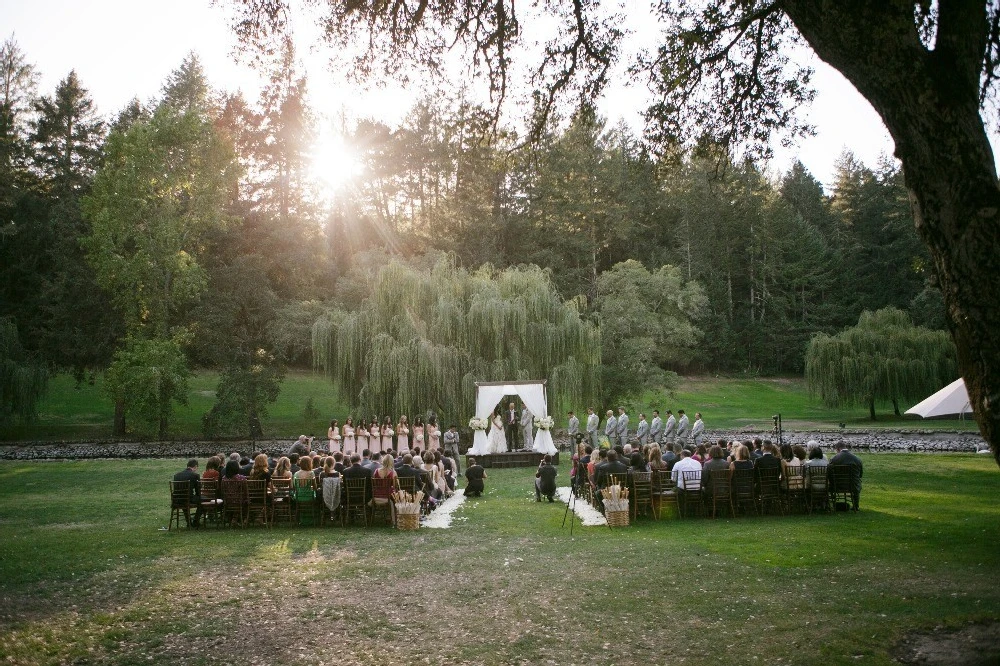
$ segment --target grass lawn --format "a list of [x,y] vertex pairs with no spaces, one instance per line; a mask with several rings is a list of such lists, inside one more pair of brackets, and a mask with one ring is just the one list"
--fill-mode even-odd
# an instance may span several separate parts
[[534,503],[530,469],[490,471],[486,498],[465,502],[452,529],[400,533],[387,528],[291,528],[160,532],[168,520],[166,480],[184,464],[177,460],[0,463],[0,661],[21,664],[331,664],[748,664],[890,664],[893,645],[908,631],[999,618],[1000,473],[990,456],[865,455],[865,483],[860,514],[643,522],[626,529],[562,528],[563,504]]
[[[78,387],[71,376],[63,374],[50,379],[48,393],[39,407],[39,420],[35,424],[14,426],[0,431],[0,440],[66,440],[111,439],[114,406],[103,390],[103,375],[96,375],[94,385],[85,383]],[[332,383],[324,375],[303,371],[294,371],[287,374],[277,402],[268,408],[268,415],[262,422],[267,436],[289,438],[305,432],[324,438],[330,418],[342,417],[348,412]],[[171,437],[182,439],[201,439],[201,418],[214,404],[219,372],[203,370],[197,372],[189,381],[188,405],[176,406],[170,424]],[[302,414],[310,397],[320,416],[313,421],[307,421]]]

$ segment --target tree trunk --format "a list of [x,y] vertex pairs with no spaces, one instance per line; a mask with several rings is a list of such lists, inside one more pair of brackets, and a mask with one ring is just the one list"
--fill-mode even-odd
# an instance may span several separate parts
[[124,438],[126,434],[125,405],[124,399],[115,399],[114,406],[113,437]]
[[869,402],[869,406],[870,418],[872,421],[876,421],[875,402],[874,398],[870,398]]
[[924,46],[914,25],[913,4],[841,0],[835,3],[810,0],[787,0],[782,7],[818,55],[845,75],[881,116],[895,143],[895,154],[901,161],[918,231],[931,252],[947,309],[950,329],[957,348],[959,365],[982,434],[1000,465],[1000,253],[1000,194],[992,149],[980,114],[979,83],[989,30],[985,2],[941,2],[933,51]]
[[893,397],[892,402],[895,416],[900,417],[901,415],[897,399]]

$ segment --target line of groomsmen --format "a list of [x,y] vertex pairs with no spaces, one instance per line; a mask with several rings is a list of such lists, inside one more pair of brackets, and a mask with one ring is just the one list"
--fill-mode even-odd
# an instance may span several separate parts
[[[639,413],[639,422],[632,438],[629,437],[629,417],[624,407],[619,407],[617,418],[611,409],[607,411],[604,432],[612,446],[625,444],[636,440],[641,445],[652,443],[659,444],[690,440],[696,445],[700,443],[705,428],[700,411],[695,414],[695,421],[692,426],[684,410],[679,410],[677,419],[671,410],[666,410],[667,420],[663,421],[658,410],[652,410],[653,420],[647,423],[645,413]],[[592,407],[588,407],[585,438],[596,449],[598,445],[600,418]],[[570,411],[567,431],[572,441],[580,431],[580,422],[574,412]]]

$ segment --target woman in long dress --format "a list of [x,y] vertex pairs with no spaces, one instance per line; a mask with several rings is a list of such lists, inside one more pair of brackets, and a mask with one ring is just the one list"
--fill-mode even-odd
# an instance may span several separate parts
[[329,452],[332,454],[340,450],[340,442],[341,438],[340,434],[339,423],[337,420],[331,420],[328,431],[329,445]]
[[401,415],[396,429],[397,441],[397,449],[402,454],[409,451],[409,427],[408,420],[406,415]]
[[393,439],[394,431],[391,419],[389,416],[385,416],[383,422],[381,430],[381,443],[383,451],[387,451],[393,448]]
[[355,430],[355,435],[357,443],[357,449],[362,452],[365,449],[369,449],[369,434],[365,420],[359,418],[358,424]]
[[422,417],[419,415],[416,415],[412,430],[412,435],[413,447],[422,451],[425,450],[425,430]]
[[353,425],[353,419],[349,416],[345,421],[343,428],[343,453],[347,456],[357,452],[355,433],[355,429]]
[[379,449],[384,453],[387,453],[389,449],[387,449],[381,445],[380,433],[381,431],[378,423],[377,418],[372,418],[368,425],[369,433],[369,445],[372,450]]
[[435,451],[439,450],[441,433],[437,423],[436,417],[432,417],[428,420],[427,429],[428,450]]
[[503,425],[503,420],[498,408],[492,418],[490,433],[488,437],[487,448],[487,453],[502,453],[507,451],[507,445]]

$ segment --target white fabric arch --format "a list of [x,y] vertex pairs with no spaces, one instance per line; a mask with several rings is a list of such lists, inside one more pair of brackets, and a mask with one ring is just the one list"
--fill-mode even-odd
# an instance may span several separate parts
[[[518,395],[532,415],[539,417],[548,416],[545,394],[545,380],[536,381],[504,383],[494,382],[476,383],[476,394],[475,417],[489,419],[493,410],[504,395]],[[533,450],[542,453],[556,454],[557,450],[554,445],[550,431],[539,429],[534,437]],[[487,453],[487,436],[485,431],[477,429],[474,433],[474,442],[469,454],[480,455]]]

